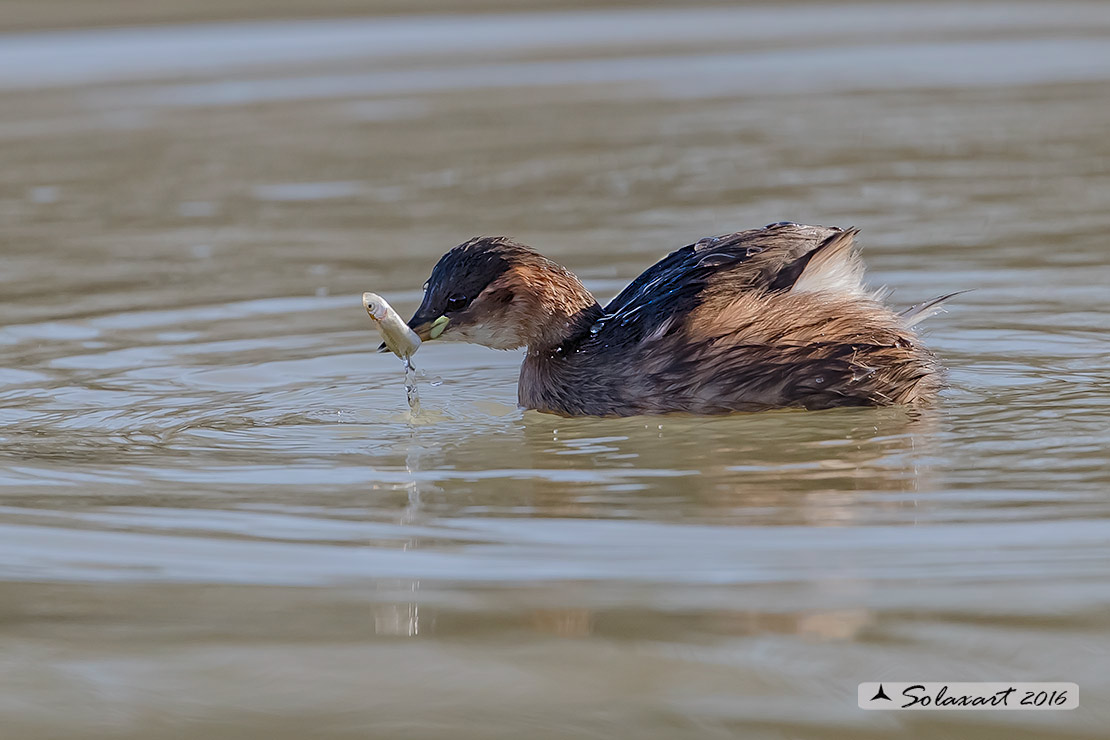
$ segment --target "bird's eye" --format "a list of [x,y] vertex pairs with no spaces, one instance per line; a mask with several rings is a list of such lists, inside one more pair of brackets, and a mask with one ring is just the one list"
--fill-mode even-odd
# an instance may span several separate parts
[[446,305],[446,311],[458,311],[464,309],[468,302],[465,296],[460,294],[456,294],[448,297]]

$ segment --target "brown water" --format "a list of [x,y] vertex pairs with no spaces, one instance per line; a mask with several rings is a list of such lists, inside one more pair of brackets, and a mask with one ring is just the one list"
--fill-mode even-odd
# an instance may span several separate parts
[[[1110,8],[1097,4],[838,5],[401,16],[29,32],[0,36],[0,732],[4,738],[599,737],[1104,737],[1110,721],[1110,290]],[[665,252],[699,237],[784,219],[861,227],[873,283],[891,286],[898,304],[974,287],[928,325],[928,340],[953,371],[940,409],[920,419],[895,410],[568,421],[515,408],[518,354],[445,344],[420,351],[422,416],[410,419],[399,361],[381,353],[359,295],[373,289],[409,313],[437,256],[474,233],[510,233],[564,262],[604,299]],[[1074,712],[887,714],[856,709],[856,683],[880,680],[1077,681],[1082,705]]]

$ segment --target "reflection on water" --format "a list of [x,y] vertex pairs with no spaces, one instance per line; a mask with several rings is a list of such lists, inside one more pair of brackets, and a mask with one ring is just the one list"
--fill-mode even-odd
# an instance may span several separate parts
[[[12,737],[340,736],[594,737],[1102,737],[1110,685],[1096,657],[1107,645],[1110,585],[1108,273],[1110,14],[1099,2],[1010,7],[985,3],[662,9],[405,16],[36,32],[0,38],[0,538],[0,719]],[[703,236],[783,219],[861,227],[874,283],[892,287],[897,304],[973,287],[927,327],[928,341],[950,366],[952,385],[939,408],[782,412],[715,418],[562,419],[515,408],[519,354],[432,344],[419,353],[421,413],[411,413],[398,360],[382,353],[358,296],[373,289],[407,314],[440,253],[473,234],[510,233],[568,265],[604,301],[666,251]],[[1060,680],[1082,685],[1082,709],[1069,713],[883,716],[854,708],[858,681],[934,679]]]

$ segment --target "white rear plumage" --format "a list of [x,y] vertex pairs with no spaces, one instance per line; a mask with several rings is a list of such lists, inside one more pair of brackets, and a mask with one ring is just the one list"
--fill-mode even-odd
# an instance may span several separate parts
[[801,293],[828,293],[858,297],[876,298],[876,295],[867,291],[863,283],[865,267],[855,248],[854,238],[856,231],[851,228],[832,238],[816,250],[801,274],[792,287],[790,291]]

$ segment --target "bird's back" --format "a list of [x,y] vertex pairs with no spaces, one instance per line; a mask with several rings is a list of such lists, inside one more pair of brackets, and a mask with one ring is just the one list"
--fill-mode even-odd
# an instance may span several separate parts
[[856,230],[778,222],[767,227],[704,239],[675,251],[648,269],[611,301],[588,334],[567,345],[556,357],[527,357],[521,380],[521,400],[525,405],[564,414],[625,415],[679,411],[702,414],[781,407],[821,408],[923,402],[931,398],[941,386],[940,366],[908,327],[913,322],[882,305],[880,292],[869,292],[863,285],[863,265],[853,245]]

